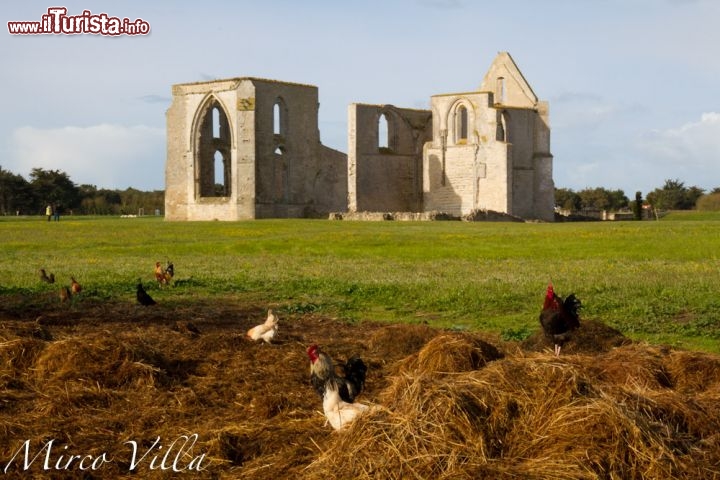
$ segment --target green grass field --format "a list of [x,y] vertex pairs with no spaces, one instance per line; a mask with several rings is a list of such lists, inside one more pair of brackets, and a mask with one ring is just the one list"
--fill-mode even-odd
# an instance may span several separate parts
[[[133,302],[135,283],[141,277],[152,295],[163,305],[231,299],[260,305],[272,303],[290,312],[312,311],[353,321],[367,319],[397,322],[426,322],[438,326],[486,330],[500,333],[506,338],[523,338],[538,328],[537,318],[547,283],[551,278],[559,294],[576,293],[584,303],[583,316],[606,322],[631,338],[720,353],[720,214],[686,212],[669,214],[660,221],[568,223],[361,222],[312,220],[266,220],[242,222],[166,222],[157,217],[129,218],[65,217],[59,222],[46,222],[44,217],[0,218],[0,294],[8,308],[57,308],[55,297],[44,294],[58,288],[38,281],[39,267],[55,273],[61,286],[74,275],[86,288],[80,302],[115,300]],[[176,266],[176,286],[160,290],[153,282],[153,263],[170,259]]]

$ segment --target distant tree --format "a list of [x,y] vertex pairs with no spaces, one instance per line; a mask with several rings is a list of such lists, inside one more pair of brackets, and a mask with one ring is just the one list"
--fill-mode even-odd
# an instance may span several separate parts
[[610,209],[615,211],[629,207],[629,200],[622,189],[618,189],[609,191]]
[[648,202],[655,208],[661,210],[677,210],[690,209],[694,208],[697,200],[704,193],[703,189],[694,186],[689,188],[685,187],[684,183],[678,179],[668,179],[662,188],[658,188],[648,193],[647,198]]
[[643,207],[642,193],[638,190],[635,195],[635,199],[632,203],[633,216],[635,220],[642,220],[642,205]]
[[720,211],[720,191],[715,191],[716,189],[711,193],[706,195],[701,196],[696,203],[696,209],[703,211]]
[[129,213],[136,214],[140,209],[144,210],[145,214],[153,214],[156,209],[162,211],[164,204],[164,192],[160,191],[144,192],[133,188],[129,188],[119,192],[120,196],[120,205],[121,213]]
[[30,184],[20,175],[14,174],[0,167],[0,215],[14,215],[18,212],[22,214],[34,213],[34,205],[35,203],[33,194]]
[[581,200],[578,194],[571,189],[563,188],[555,188],[555,205],[563,209],[573,211],[578,211],[581,207]]
[[693,186],[688,188],[685,195],[685,208],[690,209],[695,208],[696,205],[699,198],[703,196],[705,191],[697,186]]
[[81,203],[81,212],[85,214],[98,215],[102,215],[119,214],[121,201],[120,193],[115,190],[102,189],[98,190],[96,186],[92,185],[81,185],[80,188],[82,198]]
[[36,209],[41,210],[44,204],[51,203],[60,205],[65,209],[71,209],[79,207],[81,198],[79,189],[70,179],[66,173],[58,170],[44,170],[40,168],[33,168],[30,174],[30,182],[36,201]]
[[582,209],[587,209],[610,210],[615,211],[627,207],[629,201],[622,190],[617,190],[611,191],[601,187],[595,188],[587,188],[578,192],[582,205]]
[[66,210],[72,209],[74,213],[101,215],[128,213],[137,213],[141,207],[148,215],[164,209],[164,190],[146,192],[131,188],[124,190],[99,189],[94,185],[83,184],[77,187],[65,172],[35,168],[30,173],[31,182],[26,181],[23,177],[0,168],[0,215],[15,214],[18,210],[23,214],[44,212],[44,208],[48,203],[57,204]]

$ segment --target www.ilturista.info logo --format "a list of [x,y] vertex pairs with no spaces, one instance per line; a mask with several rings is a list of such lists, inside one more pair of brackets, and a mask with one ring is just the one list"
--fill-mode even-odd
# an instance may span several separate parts
[[43,14],[40,21],[7,21],[9,34],[17,35],[62,34],[91,34],[117,36],[122,35],[147,35],[150,31],[150,24],[139,18],[132,21],[127,18],[121,18],[110,16],[106,13],[94,14],[89,10],[85,10],[79,15],[67,15],[67,7],[51,7],[47,9],[47,14]]

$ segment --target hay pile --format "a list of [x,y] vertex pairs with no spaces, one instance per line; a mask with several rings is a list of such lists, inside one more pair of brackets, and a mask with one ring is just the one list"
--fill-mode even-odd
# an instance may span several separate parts
[[[483,359],[473,371],[468,363],[448,361],[427,364],[415,360],[402,363],[390,386],[380,396],[381,411],[360,419],[308,468],[308,478],[453,478],[594,479],[598,478],[637,479],[699,479],[720,477],[720,366],[716,357],[686,352],[677,352],[632,344],[601,355],[568,356],[559,360],[547,355],[531,354],[500,358],[475,347],[475,356]],[[417,359],[436,356],[440,341],[466,352],[473,350],[468,339],[437,337],[417,354]],[[456,364],[457,371],[446,368]]]
[[[149,310],[119,304],[45,313],[41,320],[4,316],[0,306],[0,470],[26,439],[35,451],[52,438],[59,452],[97,455],[109,451],[114,459],[97,471],[41,471],[38,461],[27,473],[15,462],[2,478],[145,478],[240,479],[315,478],[338,479],[473,478],[586,479],[703,479],[720,477],[720,357],[629,343],[620,333],[593,323],[568,344],[558,360],[548,353],[549,345],[540,335],[521,344],[500,342],[496,337],[439,330],[423,325],[350,324],[313,315],[282,315],[277,344],[263,345],[245,340],[243,332],[266,317],[265,306],[197,303]],[[306,346],[317,342],[338,362],[359,353],[369,366],[366,388],[359,400],[379,407],[339,434],[325,424],[320,398],[309,385]],[[203,471],[174,472],[150,468],[149,460],[130,472],[127,440],[149,449],[159,437],[166,451],[171,440],[197,433],[197,442],[179,464],[204,454]],[[189,335],[177,329],[178,321],[191,321],[202,333]]]

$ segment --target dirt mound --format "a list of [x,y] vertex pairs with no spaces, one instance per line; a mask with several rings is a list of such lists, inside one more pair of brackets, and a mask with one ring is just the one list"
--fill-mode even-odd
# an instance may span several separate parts
[[379,354],[401,358],[419,351],[427,342],[441,333],[440,330],[432,328],[427,325],[407,324],[399,324],[397,325],[388,325],[378,330],[371,335],[369,344],[371,349]]
[[[598,353],[610,351],[613,348],[632,343],[631,340],[623,336],[621,332],[598,321],[583,319],[579,328],[572,332],[570,340],[562,348],[562,354],[585,353]],[[526,351],[539,352],[548,350],[552,350],[553,344],[543,333],[538,323],[538,329],[529,337],[521,343],[521,348]]]

